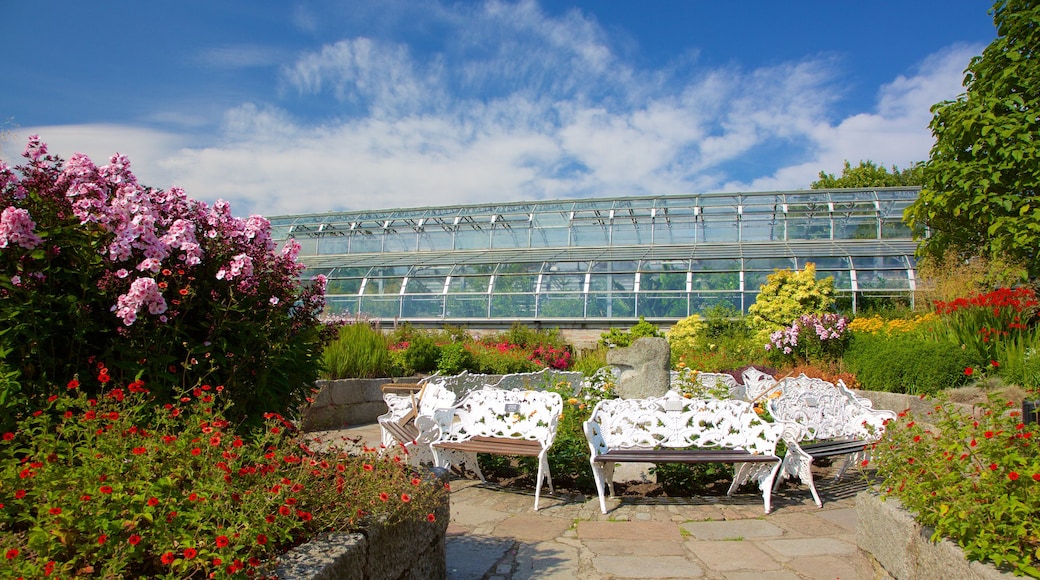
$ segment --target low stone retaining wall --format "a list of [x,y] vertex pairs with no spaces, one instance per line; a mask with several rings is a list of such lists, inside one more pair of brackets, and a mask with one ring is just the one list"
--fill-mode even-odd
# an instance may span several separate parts
[[302,430],[307,431],[319,431],[339,429],[343,427],[375,423],[379,415],[387,412],[387,407],[382,397],[381,385],[391,382],[415,383],[419,378],[413,377],[405,378],[345,379],[326,381],[317,381],[316,385],[319,390],[314,402],[304,411],[302,419]]
[[911,514],[904,509],[898,499],[891,497],[883,501],[875,490],[867,490],[857,495],[856,507],[857,515],[857,543],[859,548],[870,554],[890,575],[898,580],[923,579],[993,580],[1015,578],[1012,574],[999,572],[992,565],[967,561],[963,552],[954,542],[945,539],[937,543],[930,542],[932,530],[917,523]]
[[441,580],[447,578],[446,549],[446,531],[450,517],[449,500],[447,499],[435,512],[436,522],[408,521],[389,526],[375,525],[356,533],[329,533],[298,547],[281,557],[275,576],[283,580]]

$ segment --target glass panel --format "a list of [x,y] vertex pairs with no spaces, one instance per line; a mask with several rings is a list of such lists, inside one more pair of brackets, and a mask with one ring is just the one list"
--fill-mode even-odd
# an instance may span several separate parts
[[[690,300],[690,312],[695,313],[702,313],[711,308],[719,304],[725,304],[730,306],[735,309],[741,309],[741,301],[739,292],[730,292],[712,293],[706,292],[696,293],[691,293]],[[753,303],[753,299],[746,304],[749,305]]]
[[687,273],[683,271],[681,272],[659,273],[642,273],[640,276],[640,291],[654,291],[663,290],[686,291],[686,283]]
[[640,292],[638,296],[638,316],[661,317],[684,318],[688,315],[688,296],[685,292],[679,293],[646,293]]
[[569,232],[569,228],[565,227],[552,227],[541,229],[536,228],[532,231],[531,242],[531,247],[559,247],[568,245]]
[[906,256],[857,256],[853,258],[853,263],[857,270],[862,269],[900,269],[904,270],[908,268]]
[[711,208],[704,208],[703,218],[704,226],[704,242],[734,242],[738,241],[739,229],[737,218],[736,207]]
[[416,296],[406,295],[403,302],[402,317],[423,318],[441,318],[443,315],[444,303],[444,296]]
[[538,317],[566,318],[580,318],[584,316],[584,295],[580,293],[554,293],[548,294],[540,295],[538,299]]
[[904,270],[895,270],[867,271],[857,270],[857,277],[858,287],[860,291],[897,289],[909,289],[908,273]]
[[584,274],[545,274],[542,278],[541,292],[550,292],[573,291],[579,292],[583,291],[585,278]]
[[446,317],[451,318],[487,318],[488,314],[488,310],[489,296],[485,294],[473,294],[469,295],[450,295],[446,296]]
[[355,314],[358,310],[358,297],[336,296],[327,296],[326,299],[325,313],[336,315]]
[[829,218],[826,213],[818,217],[789,217],[787,224],[787,234],[789,240],[802,240],[829,239],[831,226]]
[[589,270],[590,262],[547,262],[546,265],[545,271],[551,273],[584,273]]
[[535,292],[538,277],[537,274],[528,274],[526,275],[500,275],[495,277],[493,292],[496,294],[518,292]]
[[405,291],[407,294],[438,294],[443,293],[445,281],[445,276],[439,277],[421,277],[409,278]]
[[572,228],[572,235],[570,244],[573,246],[602,246],[609,245],[610,227],[605,224],[582,224],[576,223]]
[[783,240],[784,232],[784,225],[782,219],[776,219],[771,216],[747,215],[745,214],[740,221],[740,239],[743,241],[766,241]]
[[795,259],[792,257],[774,257],[770,258],[745,258],[744,265],[745,270],[766,270],[771,272],[775,269],[795,269]]
[[730,258],[728,259],[712,259],[692,260],[691,265],[691,270],[695,272],[700,271],[724,271],[731,270],[738,271],[741,269],[740,258]]
[[704,232],[701,224],[693,219],[692,215],[674,219],[670,218],[666,220],[659,216],[654,220],[654,242],[658,244],[678,244],[698,242],[704,241]]
[[357,232],[350,236],[350,249],[351,253],[358,253],[381,252],[382,236],[369,231]]
[[557,211],[547,211],[549,212],[535,213],[533,217],[534,225],[539,228],[546,227],[565,227],[569,225],[569,214]]
[[764,271],[747,271],[744,276],[745,289],[758,291],[767,281],[767,277],[772,274],[772,270],[768,272]]
[[498,274],[532,273],[537,273],[542,270],[543,262],[511,262],[509,263],[500,263],[498,269]]
[[416,250],[416,234],[411,231],[396,232],[393,230],[387,230],[384,234],[384,252],[411,252]]
[[366,316],[377,318],[395,318],[400,316],[400,303],[401,301],[399,296],[387,296],[373,297],[365,296],[361,298],[360,312]]
[[672,272],[677,271],[686,272],[689,268],[689,262],[686,260],[645,260],[640,263],[639,270],[643,272],[660,271],[667,271]]
[[635,295],[632,293],[590,293],[588,301],[588,317],[609,318],[630,318],[634,316],[635,310]]
[[529,247],[530,243],[531,229],[528,223],[524,222],[519,224],[508,227],[496,226],[492,232],[492,247],[497,248],[522,248]]
[[812,256],[798,257],[799,268],[804,268],[805,263],[814,263],[819,273],[820,269],[847,269],[851,268],[851,263],[848,257]]
[[485,249],[489,247],[490,239],[490,235],[488,231],[472,228],[464,225],[459,227],[456,233],[455,244],[455,249],[461,250],[470,249]]
[[457,276],[474,274],[479,275],[490,274],[494,272],[496,265],[494,264],[477,264],[475,265],[457,265],[452,272],[452,274]]
[[878,234],[877,231],[878,221],[876,217],[871,215],[859,215],[861,216],[836,217],[834,221],[835,230],[834,235],[835,239],[877,239]]
[[692,290],[739,290],[739,272],[713,273],[707,273],[695,272],[692,277]]
[[317,255],[317,238],[303,237],[296,237],[296,241],[299,243],[300,247],[299,255],[304,256]]
[[648,218],[638,223],[634,223],[626,218],[624,221],[615,221],[612,227],[611,245],[617,246],[626,245],[633,245],[650,244],[653,232],[653,225]]
[[448,293],[486,293],[488,289],[488,285],[490,281],[490,276],[453,276],[449,284]]
[[620,261],[605,261],[593,263],[592,272],[635,272],[637,269],[637,264],[635,261],[625,260]]
[[345,236],[332,236],[317,238],[317,252],[319,255],[340,254],[348,253],[349,249],[349,238]]
[[329,279],[327,284],[326,295],[347,294],[357,295],[360,289],[362,278],[348,278],[346,279]]
[[399,294],[402,285],[403,278],[370,278],[365,287],[365,295],[384,295]]
[[592,274],[590,277],[590,291],[609,291],[613,290],[620,291],[629,291],[634,290],[634,283],[635,277],[634,273],[620,273],[616,274]]
[[495,295],[491,297],[491,318],[511,318],[522,317],[533,318],[535,315],[535,294],[510,294],[508,295]]
[[421,251],[451,250],[453,246],[454,233],[438,227],[432,227],[425,230],[418,235],[418,249]]
[[901,239],[900,238],[911,239],[912,235],[910,228],[899,219],[886,219],[882,221],[882,238],[885,239]]

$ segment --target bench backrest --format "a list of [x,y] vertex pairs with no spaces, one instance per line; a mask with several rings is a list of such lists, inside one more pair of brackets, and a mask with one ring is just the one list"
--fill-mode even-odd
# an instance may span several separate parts
[[490,387],[472,391],[455,407],[453,421],[450,427],[449,439],[458,440],[474,436],[499,437],[533,440],[551,443],[555,435],[557,424],[562,411],[562,399],[559,394],[552,391],[508,390]]
[[887,411],[876,411],[859,404],[836,386],[821,379],[807,377],[803,374],[798,377],[782,378],[771,392],[767,407],[775,419],[797,423],[807,430],[802,439],[806,441],[853,437],[871,441],[878,439],[883,432],[885,419],[894,417],[894,413]]
[[688,398],[670,393],[664,396],[639,399],[608,399],[600,401],[594,409],[589,421],[597,424],[606,449],[635,448],[713,448],[740,449],[758,454],[773,455],[784,426],[764,421],[754,410],[753,406],[747,401]]

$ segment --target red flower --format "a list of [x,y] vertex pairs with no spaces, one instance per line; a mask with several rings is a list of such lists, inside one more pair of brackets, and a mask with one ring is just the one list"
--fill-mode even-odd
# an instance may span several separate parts
[[312,515],[310,512],[302,511],[297,511],[297,515],[304,521],[311,521],[312,519]]
[[970,376],[972,375],[974,371],[972,367],[967,367],[966,369],[965,367],[964,373],[966,376]]
[[5,432],[3,435],[3,440],[5,441],[9,441],[13,440],[14,436],[14,433],[10,432]]
[[215,541],[215,545],[219,548],[225,547],[229,544],[229,540],[227,536],[222,535],[217,537]]
[[103,534],[99,535],[99,536],[97,540],[97,544],[99,545],[103,545],[107,540],[107,535]]
[[161,561],[164,565],[168,565],[172,564],[175,558],[174,554],[171,552],[165,552],[161,557]]
[[1000,366],[998,361],[994,360],[991,360],[990,363],[991,366],[996,368]]
[[1012,471],[1008,473],[1008,478],[1013,481],[1017,480],[1019,479],[1019,475],[1016,471]]
[[383,492],[379,494],[379,499],[384,502],[388,501],[389,497],[388,493]]
[[137,534],[132,534],[128,539],[128,543],[135,546],[138,545],[141,541],[141,536]]
[[197,556],[197,550],[193,548],[186,548],[183,553],[185,559],[192,559]]
[[80,497],[80,500],[86,502],[86,501],[90,501],[91,497],[90,495],[86,494],[85,494]]
[[10,560],[13,559],[18,556],[20,550],[16,549],[9,549],[6,553],[5,555],[6,559]]
[[257,536],[256,540],[257,544],[261,545],[265,545],[268,541],[268,539],[266,535],[261,533]]
[[23,499],[26,495],[26,493],[24,489],[20,489],[15,491],[14,497],[17,499]]
[[110,494],[114,491],[112,487],[107,485],[104,485],[99,488],[100,493],[105,494]]
[[150,497],[148,501],[147,500],[147,505],[150,506],[154,507],[154,506],[158,505],[159,501],[158,499],[154,497]]
[[996,471],[998,469],[998,465],[995,463],[991,463],[989,466],[989,467],[992,471]]
[[284,516],[288,516],[291,514],[291,510],[287,505],[283,505],[279,507],[279,513]]
[[54,507],[49,509],[49,513],[52,515],[58,515],[62,513],[62,509],[59,507]]
[[401,500],[406,503],[410,502],[410,496],[406,493],[402,493],[401,496]]
[[362,468],[366,471],[373,471],[374,467],[370,464],[364,464]]
[[72,389],[77,389],[79,385],[79,381],[76,379],[71,379],[67,384],[67,388],[71,390]]
[[413,478],[411,481],[412,485],[415,486],[419,486],[421,482],[422,481],[418,478]]
[[132,454],[137,455],[142,455],[147,453],[147,449],[144,447],[134,447],[132,450]]
[[430,512],[427,516],[427,521],[429,522],[433,522],[437,519],[436,518],[435,514],[431,513]]
[[1035,481],[1040,482],[1040,473],[1035,473],[1032,475],[1032,479]]
[[984,433],[984,437],[988,439],[993,437],[994,435],[993,431],[987,431],[985,432]]

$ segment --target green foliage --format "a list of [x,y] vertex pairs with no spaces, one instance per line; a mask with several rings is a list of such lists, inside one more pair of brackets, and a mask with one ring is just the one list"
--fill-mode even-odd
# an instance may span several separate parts
[[374,378],[395,376],[393,359],[388,348],[388,338],[379,330],[365,322],[340,326],[337,339],[326,347],[322,356],[323,368],[322,377],[326,379],[361,378]]
[[728,303],[718,303],[704,311],[706,326],[706,335],[711,338],[716,338],[724,336],[739,336],[750,337],[747,324],[741,311]]
[[973,353],[961,348],[960,344],[927,338],[917,333],[902,333],[884,334],[855,333],[845,355],[843,361],[847,369],[855,374],[863,389],[910,394],[931,394],[949,388],[965,385],[970,379],[970,374],[965,373],[967,369],[977,366],[980,362]]
[[822,171],[819,174],[819,179],[810,185],[810,189],[861,188],[911,186],[921,186],[923,179],[922,172],[923,164],[917,164],[901,171],[896,166],[892,166],[891,174],[883,165],[877,165],[869,160],[860,162],[859,166],[853,168],[846,159],[841,176],[836,178],[833,174],[828,174]]
[[437,365],[441,355],[441,351],[434,339],[425,333],[416,333],[408,344],[407,348],[402,351],[402,358],[405,368],[414,373],[429,373],[437,369]]
[[598,346],[597,348],[582,350],[576,358],[571,370],[581,372],[586,376],[591,376],[599,369],[606,366],[606,361],[607,353],[609,349],[603,346]]
[[123,388],[112,388],[94,396],[72,387],[53,397],[33,397],[27,415],[0,438],[0,553],[5,554],[3,577],[194,578],[223,578],[246,575],[271,577],[278,554],[324,532],[354,530],[370,522],[411,522],[420,526],[445,514],[445,486],[374,450],[314,452],[282,415],[267,414],[260,429],[244,439],[235,433],[226,413],[232,402],[227,390],[200,385],[165,406],[136,381]]
[[965,256],[1005,257],[1026,264],[1032,277],[1040,276],[1040,262],[1036,259],[1040,245],[1040,133],[1040,65],[1040,25],[1040,4],[1032,0],[997,0],[992,10],[998,37],[967,65],[964,82],[965,91],[957,100],[940,102],[932,107],[933,118],[930,125],[935,141],[924,169],[924,187],[918,200],[905,211],[905,219],[917,233],[923,234],[926,227],[931,235],[921,240],[920,253],[939,257],[950,248]]
[[1029,332],[1025,332],[1000,343],[997,354],[1000,363],[999,374],[1005,381],[1040,394],[1040,326],[1036,326]]
[[787,269],[774,271],[762,286],[754,304],[749,307],[749,325],[767,337],[771,333],[784,328],[801,316],[811,314],[821,314],[831,309],[834,304],[834,282],[832,276],[817,281],[815,264],[808,262],[801,271],[793,272]]
[[654,324],[647,322],[641,315],[639,322],[626,331],[613,327],[601,335],[599,344],[608,347],[617,347],[621,348],[626,347],[639,338],[650,337],[661,337],[662,335],[658,327]]
[[1040,520],[1035,515],[1040,512],[1040,455],[1036,451],[1037,424],[1024,424],[1015,404],[992,398],[973,417],[948,402],[940,404],[926,417],[916,417],[904,412],[888,426],[873,455],[878,474],[882,476],[881,490],[886,495],[896,496],[920,523],[933,529],[932,541],[949,538],[958,543],[969,560],[989,561],[1016,574],[1040,578]]
[[17,415],[27,407],[27,402],[18,379],[20,373],[16,370],[9,367],[5,359],[11,350],[0,348],[0,431],[6,432],[13,429]]
[[709,492],[712,486],[728,485],[733,476],[733,464],[715,463],[699,464],[659,463],[650,468],[650,472],[654,475],[665,493],[671,496],[688,496],[694,494]]
[[666,337],[670,346],[673,358],[676,358],[677,353],[682,353],[694,349],[705,340],[707,328],[707,324],[700,315],[694,314],[676,322],[667,332]]
[[443,375],[453,375],[458,374],[465,370],[469,370],[474,368],[474,360],[472,354],[466,349],[464,344],[460,342],[455,342],[444,345],[441,349],[441,353],[437,367],[439,372]]

